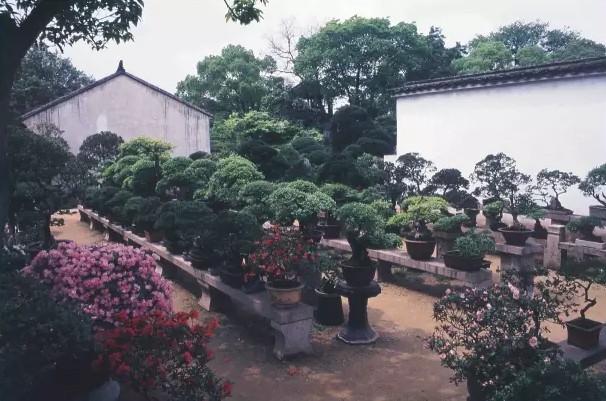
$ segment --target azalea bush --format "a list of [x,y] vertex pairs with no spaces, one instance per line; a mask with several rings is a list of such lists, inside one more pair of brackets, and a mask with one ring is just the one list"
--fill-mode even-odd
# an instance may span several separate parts
[[100,332],[98,336],[103,351],[93,363],[94,368],[100,369],[108,367],[113,376],[142,394],[149,397],[151,393],[162,393],[172,400],[193,401],[207,400],[218,401],[231,395],[232,383],[217,376],[207,365],[214,357],[213,351],[206,346],[218,324],[216,320],[202,324],[198,323],[199,316],[197,312],[169,314],[156,310],[151,313],[136,317],[130,317],[123,311],[116,315],[117,325],[114,329]]
[[261,240],[256,243],[255,251],[249,256],[250,260],[257,269],[257,273],[269,282],[278,282],[291,281],[296,279],[300,271],[301,265],[304,260],[308,260],[315,261],[317,246],[312,240],[305,240],[302,233],[298,230],[273,226],[271,229],[267,230]]
[[56,250],[42,251],[33,260],[31,264],[22,270],[25,276],[34,277],[50,287],[52,297],[58,301],[67,300],[80,304],[84,312],[102,325],[113,324],[115,314],[121,311],[132,317],[143,315],[153,310],[170,312],[172,303],[170,283],[156,271],[156,264],[153,258],[142,250],[118,244],[98,245],[77,245],[73,243],[60,243]]
[[[553,360],[557,355],[556,348],[550,348],[545,335],[548,330],[543,323],[550,321],[562,324],[563,320],[562,316],[568,314],[574,293],[567,281],[558,276],[543,277],[535,283],[534,292],[529,292],[523,287],[519,288],[514,283],[523,282],[529,277],[510,275],[500,284],[485,290],[477,289],[469,289],[458,291],[448,291],[434,306],[434,317],[438,324],[433,335],[426,339],[426,348],[431,349],[439,355],[442,365],[455,371],[452,380],[456,384],[469,380],[480,385],[486,395],[491,395],[496,390],[512,382],[517,372],[540,361]],[[547,274],[544,270],[539,269],[526,273],[532,276]]]

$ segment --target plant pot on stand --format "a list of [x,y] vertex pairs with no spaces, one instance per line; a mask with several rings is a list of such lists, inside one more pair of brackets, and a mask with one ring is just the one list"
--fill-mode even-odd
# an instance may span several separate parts
[[359,266],[354,263],[350,260],[344,260],[339,262],[340,267],[345,281],[349,286],[358,287],[363,287],[369,285],[374,278],[376,271],[376,265],[372,261],[369,265],[363,266]]
[[527,240],[533,232],[532,230],[522,229],[501,228],[497,230],[504,236],[505,241],[508,245],[519,246],[525,246]]

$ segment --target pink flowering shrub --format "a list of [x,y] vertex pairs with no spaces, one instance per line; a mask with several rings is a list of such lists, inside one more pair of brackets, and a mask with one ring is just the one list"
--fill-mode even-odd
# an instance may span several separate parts
[[115,314],[122,311],[130,317],[142,316],[153,310],[170,312],[172,307],[171,286],[156,270],[156,264],[153,258],[142,250],[118,244],[96,245],[87,245],[79,246],[74,243],[60,243],[56,250],[42,251],[33,260],[30,266],[25,267],[22,271],[23,275],[33,277],[50,286],[52,297],[58,300],[69,299],[82,305],[83,311],[93,317],[96,322],[114,324]]
[[460,291],[447,290],[446,294],[434,305],[434,317],[438,324],[433,335],[425,339],[425,348],[433,350],[439,355],[442,365],[455,371],[452,380],[455,384],[468,380],[479,386],[486,395],[490,395],[497,389],[512,382],[518,373],[539,362],[555,359],[559,351],[548,343],[545,334],[548,330],[543,323],[549,321],[563,324],[562,314],[568,314],[574,292],[570,290],[569,283],[556,275],[535,280],[534,291],[527,291],[518,277],[513,277],[485,290],[477,289],[468,289]]

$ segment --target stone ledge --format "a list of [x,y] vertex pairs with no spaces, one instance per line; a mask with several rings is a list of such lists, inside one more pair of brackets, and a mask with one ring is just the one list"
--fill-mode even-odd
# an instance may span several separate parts
[[571,242],[561,242],[557,245],[560,250],[579,253],[585,255],[585,254],[590,255],[597,256],[602,258],[606,258],[606,250],[601,250],[591,247],[587,247],[581,246]]
[[[445,266],[441,259],[433,258],[427,261],[419,261],[411,259],[406,252],[395,250],[377,250],[369,249],[369,256],[373,259],[390,263],[400,266],[411,268],[446,277],[463,282],[467,285],[474,286],[485,282],[492,281],[492,273],[490,270],[482,269],[478,271],[470,272],[454,269]],[[350,251],[350,247],[346,240],[342,239],[323,239],[322,243],[327,246],[346,251]]]

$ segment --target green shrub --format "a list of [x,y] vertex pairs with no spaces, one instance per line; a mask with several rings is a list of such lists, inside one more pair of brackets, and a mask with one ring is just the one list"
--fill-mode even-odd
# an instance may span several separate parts
[[303,192],[310,193],[316,192],[320,190],[319,189],[318,186],[311,182],[303,180],[294,180],[296,181],[289,182],[285,185],[289,188],[295,189]]
[[382,200],[375,200],[370,203],[370,204],[383,219],[388,219],[395,215],[395,212],[390,203],[386,201]]
[[219,161],[216,172],[210,178],[208,185],[208,189],[204,195],[201,191],[195,193],[194,198],[199,199],[205,196],[214,201],[224,202],[230,205],[237,204],[239,191],[248,183],[254,181],[263,180],[263,174],[259,172],[253,163],[239,156],[233,155]]
[[206,189],[209,182],[210,178],[217,168],[217,163],[213,160],[209,158],[201,158],[203,159],[198,159],[189,165],[189,167],[184,171],[192,177],[195,183],[195,189]]
[[453,250],[458,251],[459,255],[464,258],[471,259],[481,258],[485,256],[486,253],[494,251],[495,243],[494,239],[491,235],[470,232],[465,235],[456,239],[454,243]]
[[213,249],[217,256],[226,263],[239,265],[243,256],[247,255],[253,251],[255,242],[261,238],[263,231],[257,220],[251,215],[244,212],[227,211],[223,211],[218,214],[216,218],[210,226],[210,230],[205,230],[202,241],[208,248]]
[[146,197],[141,200],[138,208],[132,220],[138,229],[149,231],[153,230],[155,222],[158,219],[160,210],[163,204],[158,197]]
[[415,215],[420,219],[426,220],[428,222],[436,222],[441,217],[445,215],[448,211],[448,203],[443,198],[435,196],[414,196],[405,199],[401,204],[402,210],[408,213],[413,219]]
[[327,183],[320,186],[320,191],[326,194],[332,198],[336,202],[338,206],[342,206],[344,204],[349,202],[353,202],[358,200],[358,192],[354,189],[346,185],[337,183]]
[[165,242],[174,252],[179,253],[191,248],[193,240],[200,228],[210,225],[214,220],[215,216],[210,208],[203,203],[198,201],[172,201],[163,205],[158,213],[158,218],[153,226],[156,229],[164,230],[165,238]]
[[[91,320],[85,316],[74,306],[53,301],[50,295],[50,291],[34,279],[22,277],[20,273],[7,273],[4,269],[0,274],[0,324],[2,335],[0,335],[0,385],[3,401],[22,401],[36,399],[54,399],[52,394],[45,394],[44,391],[54,387],[59,374],[58,367],[68,362],[89,356],[92,352],[94,346],[92,324]],[[94,387],[94,378],[79,371],[77,377],[71,372],[72,385],[76,384],[89,391]]]
[[274,221],[279,224],[286,225],[292,224],[294,220],[298,220],[301,225],[306,227],[314,223],[317,219],[318,212],[323,211],[329,213],[333,213],[336,208],[335,202],[327,195],[321,192],[317,191],[309,193],[293,188],[288,184],[283,184],[268,197],[268,205]]
[[127,219],[124,213],[124,207],[128,200],[133,197],[133,193],[125,190],[121,190],[114,194],[114,195],[106,204],[109,211],[108,216],[111,220],[115,220],[117,222],[121,224],[126,224],[130,225],[130,222],[126,221]]
[[171,176],[178,173],[181,173],[187,169],[194,161],[186,157],[179,156],[168,160],[164,162],[161,166],[162,176],[164,177]]
[[163,141],[145,137],[139,137],[122,144],[119,148],[119,157],[123,158],[126,156],[134,156],[146,158],[153,161],[158,160],[164,160],[170,157],[170,153],[173,149],[173,145]]
[[384,232],[385,223],[371,206],[357,202],[353,202],[344,205],[337,210],[337,215],[346,232],[346,237],[351,247],[352,253],[351,262],[359,266],[368,266],[371,262],[367,250],[371,242],[371,238],[381,234]]
[[242,207],[242,211],[252,214],[261,223],[262,223],[270,219],[272,213],[268,203],[268,197],[275,191],[278,186],[274,183],[266,181],[260,180],[246,184],[240,191],[238,204]]
[[124,216],[125,225],[130,226],[133,222],[136,215],[142,203],[144,198],[137,196],[133,196],[125,203],[122,211],[122,215]]
[[433,225],[433,231],[441,231],[451,233],[456,233],[461,232],[461,225],[465,222],[469,221],[469,217],[464,214],[455,214],[457,215],[446,217],[442,217],[437,220]]

